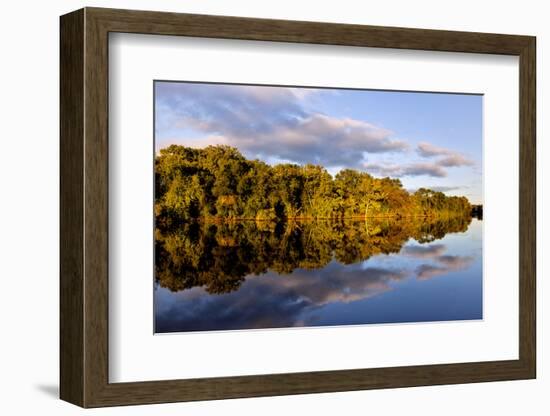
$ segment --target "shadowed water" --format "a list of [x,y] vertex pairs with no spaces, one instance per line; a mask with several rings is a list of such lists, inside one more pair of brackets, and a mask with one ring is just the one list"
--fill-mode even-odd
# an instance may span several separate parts
[[172,230],[156,231],[155,305],[155,333],[172,332],[408,322],[482,319],[482,222],[476,219],[457,217],[444,220],[416,219],[357,221],[275,222],[241,222],[214,224],[191,222]]

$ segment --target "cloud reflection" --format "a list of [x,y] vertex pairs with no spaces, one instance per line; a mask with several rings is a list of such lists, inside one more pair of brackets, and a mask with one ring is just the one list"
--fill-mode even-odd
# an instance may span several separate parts
[[[386,224],[383,220],[371,222],[369,233],[363,221],[339,222],[303,222],[272,228],[250,222],[219,224],[192,224],[156,234],[156,272],[155,311],[156,333],[287,327],[353,323],[365,323],[378,318],[358,313],[349,315],[347,311],[360,310],[385,294],[384,299],[400,292],[397,288],[415,281],[422,281],[467,267],[474,261],[471,257],[452,255],[451,245],[430,242],[444,237],[447,233],[462,232],[467,229],[471,219],[452,222],[433,222],[404,220]],[[400,313],[394,307],[386,316]],[[342,315],[334,314],[333,310],[339,310]]]
[[435,260],[438,264],[434,265],[430,264],[422,264],[416,268],[416,277],[420,280],[427,280],[435,277],[462,270],[468,268],[473,262],[474,258],[470,256],[462,256],[442,255],[435,258]]
[[411,257],[423,259],[428,259],[436,257],[442,255],[445,251],[447,247],[443,244],[431,244],[426,246],[418,245],[408,245],[403,248],[401,254]]
[[156,332],[245,329],[303,326],[311,325],[310,320],[317,309],[327,304],[346,303],[362,300],[390,290],[392,281],[399,281],[405,279],[409,273],[405,270],[374,267],[363,269],[358,265],[342,268],[334,261],[322,270],[308,270],[300,269],[288,275],[283,276],[271,272],[256,278],[248,279],[243,283],[238,292],[205,296],[204,289],[196,288],[180,292],[170,305],[166,305],[157,313]]

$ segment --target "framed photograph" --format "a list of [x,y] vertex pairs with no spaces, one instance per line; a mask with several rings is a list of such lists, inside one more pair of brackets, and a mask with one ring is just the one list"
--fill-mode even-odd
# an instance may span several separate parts
[[60,398],[83,407],[92,407],[526,379],[536,377],[535,290],[536,207],[535,146],[535,37],[91,8],[61,16],[61,211]]

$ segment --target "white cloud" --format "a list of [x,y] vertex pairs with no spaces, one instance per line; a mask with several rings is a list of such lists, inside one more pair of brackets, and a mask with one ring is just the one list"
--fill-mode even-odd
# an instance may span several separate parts
[[458,152],[447,148],[436,146],[427,142],[420,142],[417,147],[417,152],[420,156],[425,158],[440,157],[437,162],[438,166],[452,167],[469,166],[473,166],[474,162]]
[[364,168],[370,173],[381,176],[401,177],[410,176],[419,176],[423,175],[442,178],[447,176],[447,171],[437,164],[431,163],[417,162],[419,163],[401,164],[391,164],[369,163],[365,163]]
[[202,143],[207,144],[222,143],[236,147],[248,157],[268,157],[300,163],[314,162],[329,168],[338,166],[361,167],[366,153],[377,153],[404,152],[409,147],[406,142],[396,139],[392,131],[357,119],[330,116],[322,113],[309,110],[302,102],[314,92],[322,90],[291,88],[181,83],[159,83],[156,92],[158,107],[164,113],[156,115],[164,124],[160,127],[165,130],[174,129],[199,131],[207,136],[203,139],[191,139],[188,135],[178,138],[175,133],[170,140],[163,138],[158,144],[164,147],[168,142],[197,147]]

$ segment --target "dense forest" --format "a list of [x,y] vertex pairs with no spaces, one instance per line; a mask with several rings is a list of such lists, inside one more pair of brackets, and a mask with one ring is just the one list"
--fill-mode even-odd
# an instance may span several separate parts
[[167,226],[195,219],[210,221],[246,219],[263,220],[363,218],[372,217],[439,217],[470,216],[472,207],[466,197],[447,196],[442,193],[423,188],[411,193],[404,189],[399,179],[373,177],[367,173],[349,169],[342,170],[333,178],[324,167],[312,164],[300,165],[284,163],[272,166],[258,160],[247,160],[236,148],[220,145],[197,149],[174,145],[161,149],[155,160],[155,212],[158,226]]

